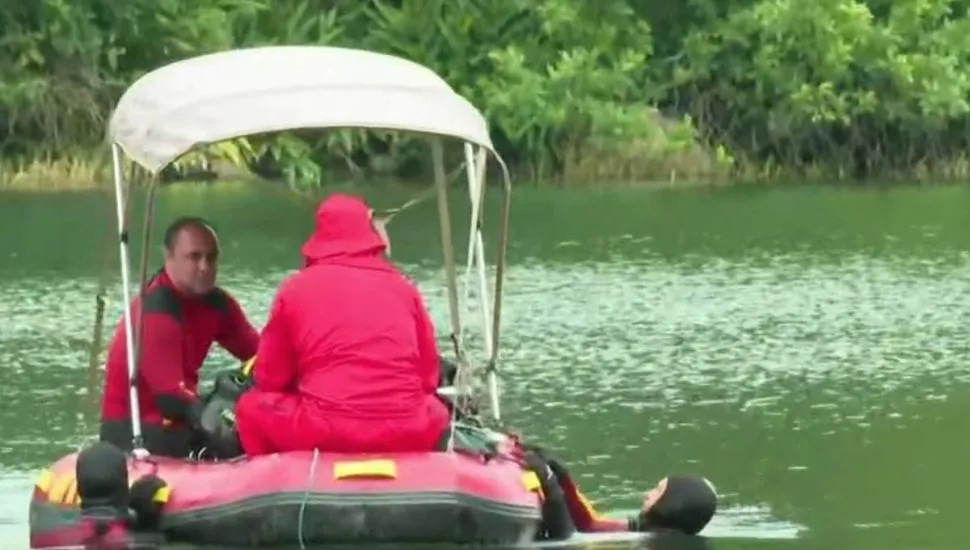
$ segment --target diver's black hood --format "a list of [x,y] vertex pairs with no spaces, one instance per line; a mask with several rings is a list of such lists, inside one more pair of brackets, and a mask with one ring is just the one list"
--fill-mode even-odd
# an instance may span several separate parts
[[676,530],[689,535],[697,534],[706,526],[715,513],[717,504],[717,494],[713,486],[706,478],[688,475],[672,475],[667,478],[666,488],[660,499],[641,516],[641,523],[649,530]]

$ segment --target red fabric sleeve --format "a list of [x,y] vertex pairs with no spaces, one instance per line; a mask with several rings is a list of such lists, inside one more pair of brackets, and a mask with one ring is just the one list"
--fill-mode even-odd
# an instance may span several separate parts
[[629,530],[629,524],[627,520],[607,518],[600,515],[581,491],[569,475],[563,471],[563,475],[557,475],[559,483],[562,488],[570,514],[578,531],[586,533],[609,532],[621,532]]
[[257,354],[259,343],[259,335],[246,316],[237,300],[225,292],[228,304],[228,308],[224,323],[217,340],[219,344],[237,359],[241,361],[247,361]]
[[285,392],[291,389],[296,377],[295,354],[287,331],[282,289],[277,294],[272,305],[267,321],[259,338],[257,358],[254,368],[254,386],[262,391],[273,392]]
[[440,375],[439,356],[436,341],[434,327],[420,294],[415,288],[416,307],[415,314],[416,330],[418,342],[418,359],[422,382],[422,389],[429,394],[436,394]]
[[156,405],[164,420],[171,421],[180,421],[194,426],[193,407],[198,401],[197,395],[187,387],[184,374],[182,328],[178,319],[167,312],[156,313],[146,312],[141,320],[142,326],[137,376],[145,385],[154,398]]
[[597,517],[592,521],[590,532],[596,533],[615,532],[625,532],[629,531],[629,520],[616,519],[601,517]]
[[153,395],[176,395],[187,399],[194,398],[195,394],[186,388],[183,370],[183,347],[181,326],[178,320],[169,314],[146,312],[141,318],[142,326],[140,333],[141,341],[139,347],[138,375]]

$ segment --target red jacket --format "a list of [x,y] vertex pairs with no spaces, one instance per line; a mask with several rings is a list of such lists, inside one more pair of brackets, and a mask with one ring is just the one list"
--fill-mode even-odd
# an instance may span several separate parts
[[[436,395],[439,375],[438,356],[433,327],[419,292],[384,256],[386,246],[371,225],[368,205],[354,197],[336,194],[321,203],[316,216],[316,230],[302,249],[306,267],[284,281],[277,293],[261,337],[254,373],[255,393],[266,397],[244,396],[244,401],[261,399],[263,411],[257,415],[262,438],[273,440],[258,450],[250,443],[247,453],[316,449],[338,452],[379,452],[432,450],[447,427],[450,415]],[[246,417],[253,418],[237,408],[241,439],[247,447]],[[289,394],[296,400],[283,403],[279,394]]]
[[[139,405],[143,422],[160,422],[163,416],[169,419],[180,417],[179,404],[189,404],[196,396],[200,369],[213,342],[217,342],[239,360],[247,360],[255,355],[259,337],[234,298],[219,287],[204,297],[192,298],[180,294],[163,271],[149,283],[144,299],[138,378]],[[107,356],[102,413],[103,421],[126,420],[130,418],[125,331],[123,316],[118,323]],[[132,324],[137,328],[142,302],[140,295],[132,301]]]
[[612,532],[632,531],[629,519],[624,520],[605,517],[600,515],[578,487],[569,475],[557,477],[563,491],[566,503],[572,520],[578,532],[585,533]]

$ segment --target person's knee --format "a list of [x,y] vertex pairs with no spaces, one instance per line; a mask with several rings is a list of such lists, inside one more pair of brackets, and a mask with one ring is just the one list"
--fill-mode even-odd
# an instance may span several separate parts
[[254,421],[258,416],[251,413],[252,406],[247,398],[249,394],[245,394],[236,404],[233,411],[235,422],[235,429],[241,438],[245,433],[252,430]]
[[268,411],[263,410],[263,395],[256,390],[250,390],[241,396],[235,407],[235,426],[239,442],[244,453],[248,455],[264,454],[271,452],[269,443],[272,432],[271,428],[266,425],[269,420]]
[[242,395],[236,403],[234,409],[235,423],[238,429],[242,429],[243,425],[247,428],[261,419],[261,416],[258,411],[260,407],[260,393],[255,390],[250,390]]

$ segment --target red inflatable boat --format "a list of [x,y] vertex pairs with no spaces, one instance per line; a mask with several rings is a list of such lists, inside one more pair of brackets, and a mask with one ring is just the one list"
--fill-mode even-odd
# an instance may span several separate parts
[[[517,461],[500,456],[492,458],[452,452],[362,456],[298,452],[210,463],[164,458],[128,459],[129,483],[150,474],[161,478],[167,485],[155,498],[161,503],[160,527],[151,536],[163,536],[166,541],[236,546],[255,546],[349,542],[393,542],[515,544],[532,540],[541,520],[536,476],[526,473]],[[95,534],[100,546],[135,544],[138,535],[120,524],[97,533],[81,510],[75,467],[79,454],[66,456],[40,475],[30,505],[31,548],[89,544]]]

